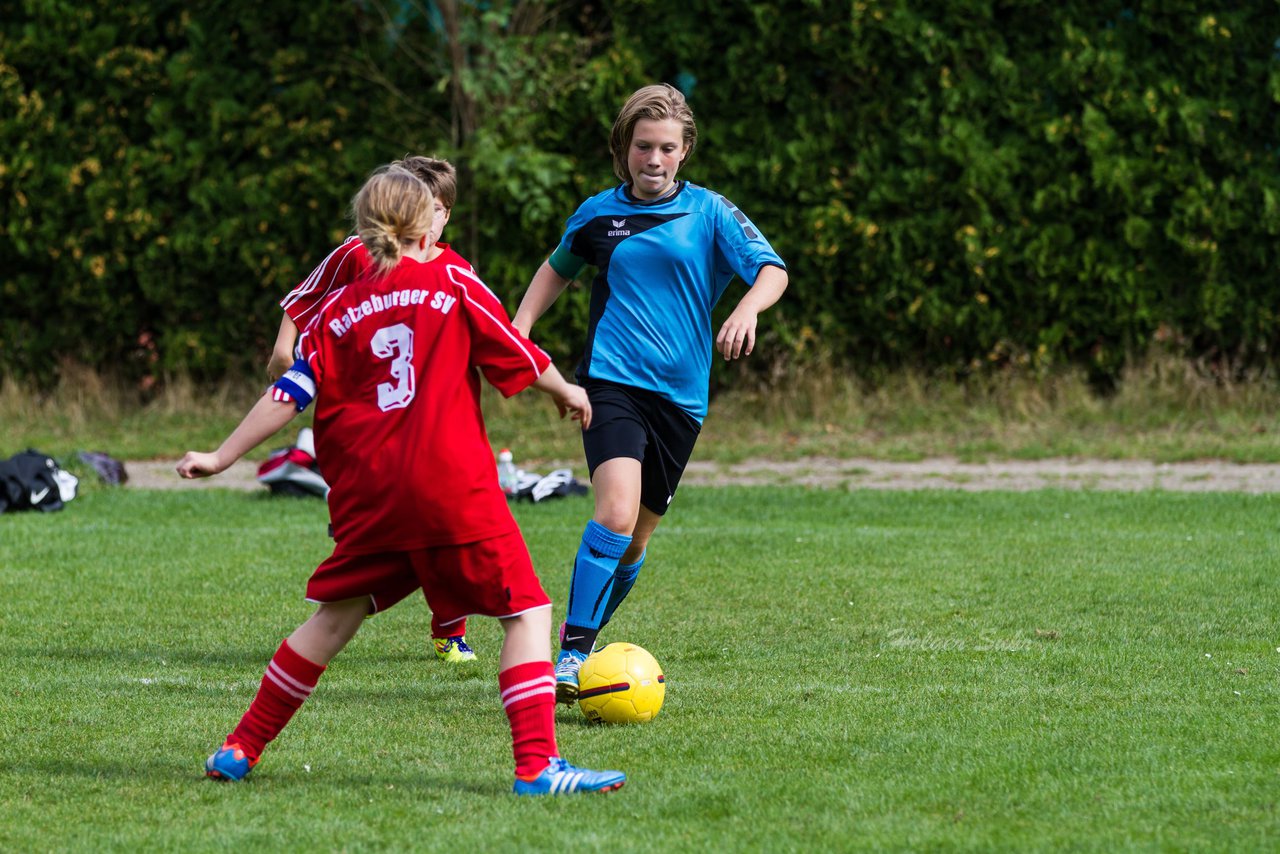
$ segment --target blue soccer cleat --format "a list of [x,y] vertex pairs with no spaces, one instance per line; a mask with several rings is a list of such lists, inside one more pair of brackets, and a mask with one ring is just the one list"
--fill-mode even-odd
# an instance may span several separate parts
[[559,757],[551,757],[548,767],[532,780],[516,779],[513,790],[516,795],[554,795],[581,792],[608,792],[623,787],[627,776],[621,771],[597,771],[575,767]]
[[258,762],[258,758],[250,758],[243,750],[238,743],[227,742],[207,759],[205,764],[206,776],[217,781],[230,782],[243,780]]
[[579,691],[579,684],[578,675],[581,665],[587,658],[586,654],[573,650],[561,650],[560,654],[555,666],[556,694],[556,701],[560,703],[571,704],[577,700]]

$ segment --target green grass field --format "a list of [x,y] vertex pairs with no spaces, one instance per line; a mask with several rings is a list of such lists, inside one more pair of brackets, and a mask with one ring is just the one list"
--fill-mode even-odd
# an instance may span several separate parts
[[[469,633],[483,660],[454,668],[427,659],[428,613],[417,598],[371,620],[325,675],[317,691],[243,786],[203,780],[200,762],[241,715],[277,642],[310,612],[300,596],[306,575],[327,552],[322,502],[237,493],[88,490],[61,513],[0,515],[0,650],[0,850],[362,850],[841,851],[871,849],[1274,850],[1280,843],[1277,791],[1280,640],[1275,497],[1157,493],[897,493],[689,487],[655,537],[644,576],[603,639],[633,641],[655,653],[667,672],[667,702],[656,722],[629,728],[587,726],[575,709],[558,711],[560,747],[571,762],[627,770],[629,785],[612,795],[519,801],[511,795],[509,734],[496,694],[497,624],[476,619]],[[518,507],[518,515],[560,619],[572,552],[591,505],[585,498]]]

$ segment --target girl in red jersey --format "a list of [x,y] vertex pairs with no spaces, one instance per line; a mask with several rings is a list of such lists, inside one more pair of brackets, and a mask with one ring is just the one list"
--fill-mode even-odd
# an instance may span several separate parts
[[622,772],[578,769],[559,758],[554,729],[554,680],[550,658],[550,603],[533,570],[528,552],[498,484],[480,408],[478,367],[486,379],[508,397],[529,385],[550,395],[562,413],[589,425],[592,411],[584,391],[561,378],[546,354],[514,330],[501,304],[462,260],[447,250],[434,254],[429,239],[433,215],[431,190],[409,171],[392,165],[372,175],[353,201],[357,230],[374,263],[368,278],[332,293],[298,341],[299,360],[268,391],[214,453],[187,452],[177,472],[187,478],[217,474],[280,429],[314,399],[317,458],[330,483],[329,505],[337,545],[308,581],[307,598],[320,607],[277,648],[248,712],[204,765],[208,777],[241,781],[313,690],[329,662],[355,634],[366,617],[393,605],[421,587],[433,611],[446,623],[475,613],[500,618],[506,636],[499,657],[499,687],[512,732],[517,795],[616,790],[626,781]]
[[[267,370],[272,383],[280,378],[293,362],[300,327],[306,327],[334,291],[365,277],[372,262],[370,255],[358,235],[352,235],[340,246],[334,249],[310,274],[280,301],[284,313]],[[433,253],[432,260],[451,247],[439,242],[456,200],[456,170],[447,160],[414,154],[392,163],[411,172],[426,184],[433,196],[434,216],[427,243]],[[438,660],[454,663],[472,661],[477,657],[466,640],[466,619],[445,626],[433,612],[431,627],[432,650]]]

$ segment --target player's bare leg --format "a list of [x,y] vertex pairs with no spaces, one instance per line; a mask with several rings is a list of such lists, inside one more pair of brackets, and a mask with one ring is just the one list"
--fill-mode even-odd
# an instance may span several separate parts
[[301,656],[320,665],[327,665],[345,646],[357,632],[372,609],[372,602],[366,597],[321,604],[309,619],[296,629],[288,638],[289,645]]
[[255,698],[235,729],[205,762],[206,776],[219,781],[242,781],[258,762],[264,748],[275,738],[310,695],[329,662],[357,632],[373,606],[368,596],[322,605],[280,645],[267,668]]

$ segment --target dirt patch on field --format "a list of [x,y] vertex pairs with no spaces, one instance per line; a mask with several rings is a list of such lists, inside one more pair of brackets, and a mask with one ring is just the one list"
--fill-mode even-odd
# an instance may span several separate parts
[[913,462],[888,462],[865,459],[810,459],[786,462],[751,460],[729,466],[711,463],[690,465],[698,482],[724,484],[798,484],[825,487],[876,489],[949,489],[971,491],[997,490],[1024,491],[1050,488],[1110,491],[1139,491],[1144,490],[1240,492],[1257,493],[1280,491],[1280,465],[1266,464],[1242,465],[1222,462],[1156,463],[1137,461],[1110,461],[1061,459],[965,463],[947,457]]
[[225,472],[215,477],[187,480],[180,478],[176,471],[177,460],[162,461],[132,461],[124,463],[128,477],[127,486],[132,488],[151,489],[192,489],[215,488],[248,490],[265,488],[256,481],[257,463],[242,461],[235,463]]
[[[1137,461],[1051,460],[966,463],[944,457],[914,462],[887,462],[875,460],[810,458],[796,461],[748,460],[732,464],[694,461],[688,466],[683,484],[732,485],[802,485],[826,488],[861,489],[946,489],[972,491],[995,490],[1024,491],[1049,488],[1112,491],[1137,491],[1148,490],[1261,493],[1280,492],[1280,464],[1235,464],[1223,462],[1154,463]],[[185,481],[174,472],[175,461],[127,462],[129,486],[137,488],[225,488],[251,490],[264,488],[256,481],[256,463],[241,461],[216,478]],[[568,464],[580,478],[586,475],[579,463],[551,463],[543,467],[548,471]]]

